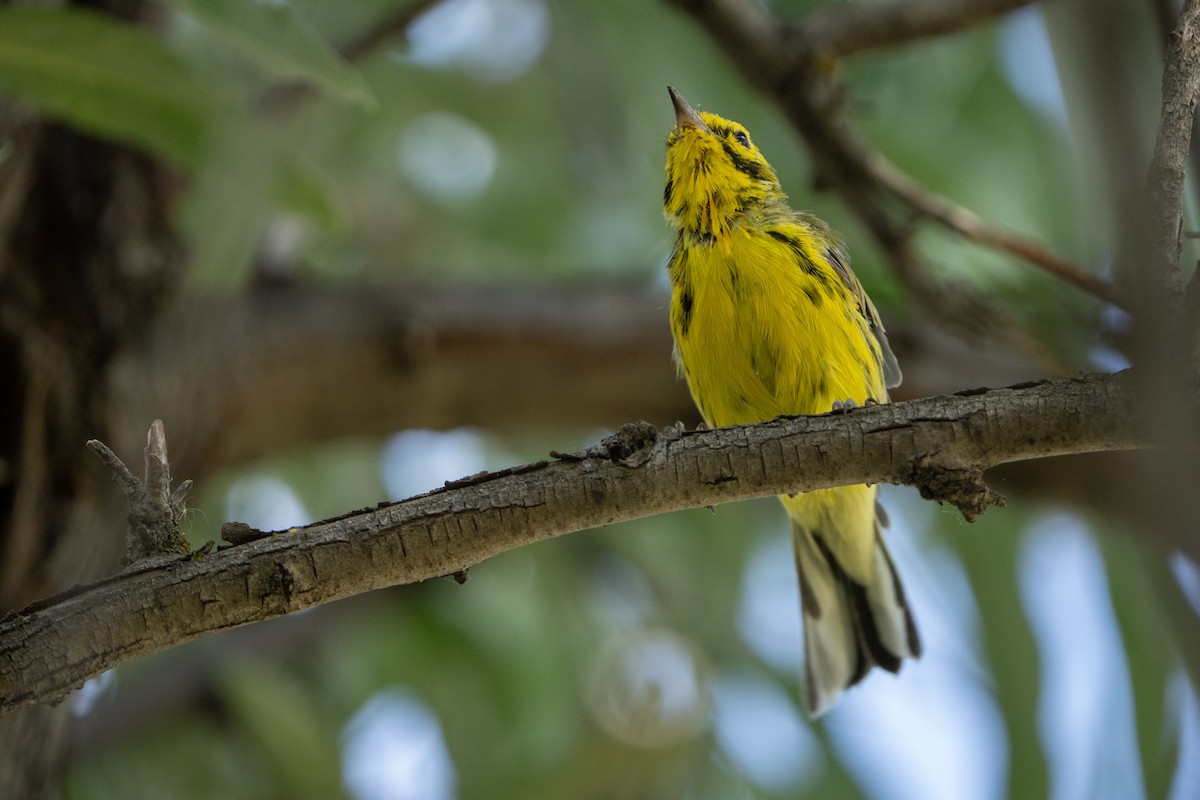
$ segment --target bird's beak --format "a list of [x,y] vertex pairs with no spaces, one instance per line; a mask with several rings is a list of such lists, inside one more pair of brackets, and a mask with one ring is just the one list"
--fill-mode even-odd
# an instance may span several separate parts
[[668,85],[668,90],[675,110],[676,120],[676,129],[695,128],[705,132],[709,132],[709,128],[676,90]]

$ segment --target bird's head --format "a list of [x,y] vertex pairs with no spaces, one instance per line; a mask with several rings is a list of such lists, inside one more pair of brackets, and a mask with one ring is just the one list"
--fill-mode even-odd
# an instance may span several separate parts
[[695,111],[672,86],[668,88],[675,109],[675,126],[667,138],[666,182],[664,192],[664,213],[678,229],[703,237],[726,239],[739,216],[783,195],[776,173],[752,141],[744,126],[711,113]]

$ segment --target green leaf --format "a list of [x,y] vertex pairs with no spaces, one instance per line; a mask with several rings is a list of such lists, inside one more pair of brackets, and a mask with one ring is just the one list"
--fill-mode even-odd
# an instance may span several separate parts
[[317,705],[311,688],[299,680],[293,672],[265,660],[242,660],[229,665],[220,676],[220,692],[230,715],[257,746],[260,756],[273,768],[280,783],[288,789],[280,796],[335,798],[346,797],[340,782],[339,750],[334,726]]
[[997,704],[1004,717],[1009,739],[1009,794],[1014,797],[1049,796],[1050,768],[1040,744],[1039,702],[1040,660],[1037,644],[1020,600],[1018,579],[1021,538],[1017,531],[1020,523],[1014,502],[1004,515],[985,515],[973,523],[974,530],[968,532],[952,517],[944,514],[938,518],[940,524],[950,526],[945,534],[960,556],[975,593],[983,622],[980,629],[984,657],[990,669]]
[[1147,798],[1169,797],[1179,755],[1178,747],[1171,747],[1170,717],[1173,711],[1166,699],[1168,686],[1173,672],[1179,665],[1178,651],[1171,644],[1171,633],[1161,596],[1161,587],[1172,579],[1161,567],[1163,556],[1141,545],[1125,530],[1102,540],[1113,608],[1121,630],[1134,700],[1136,732]]
[[208,118],[218,111],[219,101],[152,33],[95,12],[80,9],[0,8],[0,91],[36,106],[44,114],[101,136],[125,141],[188,166],[194,165],[203,152]]
[[191,279],[206,287],[235,287],[242,281],[276,207],[304,215],[327,227],[337,227],[342,219],[332,199],[332,190],[320,174],[278,133],[257,119],[230,115],[213,123],[210,150],[195,171],[181,220],[192,254]]
[[215,220],[200,239],[200,262],[227,264],[227,269],[237,269],[253,250],[273,202],[329,226],[337,226],[339,214],[320,175],[271,130],[225,98],[148,31],[91,10],[0,9],[0,91],[35,106],[41,113],[99,136],[131,144],[201,173],[216,169],[215,175],[198,174],[198,182],[222,193],[216,198],[210,190],[209,205],[225,212],[218,225]]
[[272,199],[278,207],[305,216],[329,229],[337,229],[344,224],[343,216],[334,196],[334,188],[331,182],[305,158],[291,150],[282,162],[277,176]]
[[276,77],[287,78],[304,78],[366,108],[373,109],[378,103],[362,75],[341,57],[333,46],[300,15],[290,2],[255,2],[251,0],[168,0],[172,5],[218,34],[224,41]]
[[219,126],[215,132],[212,154],[197,169],[189,189],[180,222],[188,242],[191,260],[189,280],[208,289],[219,287],[229,290],[242,284],[271,217],[270,192],[280,166],[278,157],[245,135],[242,126]]

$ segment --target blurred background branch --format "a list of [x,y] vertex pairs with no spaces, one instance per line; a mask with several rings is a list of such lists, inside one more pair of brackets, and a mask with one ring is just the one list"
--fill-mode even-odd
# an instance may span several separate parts
[[406,30],[420,15],[436,5],[440,0],[413,0],[406,5],[378,20],[370,27],[341,48],[342,57],[351,62],[358,62],[376,50],[403,37]]
[[1017,9],[1031,4],[1034,0],[893,0],[889,2],[815,8],[792,25],[802,39],[814,44],[817,52],[826,57],[837,58],[854,55],[866,50],[894,47],[932,37],[953,34],[991,21]]
[[1173,305],[1177,304],[1183,289],[1179,263],[1183,230],[1185,177],[1200,90],[1200,3],[1187,0],[1179,16],[1177,25],[1168,37],[1162,85],[1162,111],[1148,179],[1150,208],[1155,211],[1149,223],[1159,275],[1147,270],[1148,281],[1161,283],[1163,294],[1152,295]]

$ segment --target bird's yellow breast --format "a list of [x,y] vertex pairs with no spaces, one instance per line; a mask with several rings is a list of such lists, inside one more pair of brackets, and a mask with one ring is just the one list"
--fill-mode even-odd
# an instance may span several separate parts
[[[790,207],[775,172],[742,125],[707,112],[696,112],[672,89],[677,124],[668,137],[663,211],[677,233],[668,272],[672,287],[671,318],[678,365],[706,422],[713,427],[758,422],[784,414],[814,414],[828,412],[836,402],[887,402],[886,384],[898,385],[901,375],[875,308],[853,274],[836,235],[818,218]],[[879,541],[874,486],[855,485],[780,497],[798,533],[828,549],[829,561],[862,587],[875,584]]]
[[787,226],[734,228],[725,239],[702,244],[678,242],[670,266],[672,285],[671,319],[679,364],[699,410],[710,426],[752,423],[785,414],[827,413],[836,401],[887,400],[879,356],[856,300],[825,255],[826,242],[799,223]]

